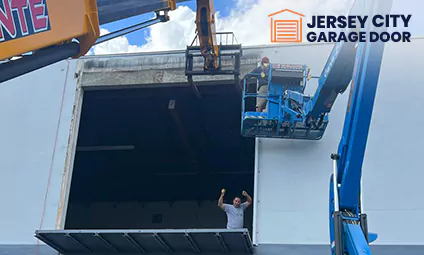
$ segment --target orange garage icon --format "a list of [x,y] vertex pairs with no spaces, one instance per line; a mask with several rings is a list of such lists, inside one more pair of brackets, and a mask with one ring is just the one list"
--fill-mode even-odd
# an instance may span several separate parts
[[[304,15],[293,11],[288,9],[285,9],[267,16],[270,17],[271,33],[271,42],[275,43],[280,42],[302,42],[302,18]],[[275,16],[284,12],[288,12],[297,15],[297,19],[279,19]]]

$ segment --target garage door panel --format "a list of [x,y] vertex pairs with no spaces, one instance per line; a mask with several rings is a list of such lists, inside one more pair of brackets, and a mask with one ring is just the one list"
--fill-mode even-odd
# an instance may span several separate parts
[[187,229],[185,230],[52,230],[36,231],[36,237],[57,251],[64,254],[106,254],[120,252],[118,253],[137,254],[166,254],[170,253],[179,254],[221,254],[226,253],[243,255],[253,253],[252,243],[247,229],[234,230],[222,229]]

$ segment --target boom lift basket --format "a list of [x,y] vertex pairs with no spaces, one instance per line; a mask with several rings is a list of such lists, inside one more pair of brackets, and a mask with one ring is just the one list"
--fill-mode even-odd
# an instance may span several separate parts
[[187,46],[185,58],[186,57],[185,73],[188,78],[189,83],[193,83],[193,76],[212,75],[233,75],[236,85],[240,87],[240,71],[242,52],[242,46],[238,42],[233,32],[217,32],[216,35],[218,43],[218,68],[206,68],[206,60],[200,51],[202,50],[199,44],[199,39],[197,34],[190,46]]
[[[310,121],[306,119],[303,113],[303,105],[312,98],[303,94],[309,77],[309,68],[304,65],[290,65],[272,64],[268,74],[262,74],[268,85],[268,92],[265,94],[258,93],[258,83],[261,78],[261,74],[257,73],[251,73],[246,75],[243,80],[243,96],[241,128],[241,134],[246,137],[260,137],[311,140],[317,140],[321,139],[327,126],[327,116],[323,116],[320,121]],[[265,112],[258,112],[252,109],[247,109],[246,105],[248,100],[257,100],[257,98],[264,98],[268,101]]]

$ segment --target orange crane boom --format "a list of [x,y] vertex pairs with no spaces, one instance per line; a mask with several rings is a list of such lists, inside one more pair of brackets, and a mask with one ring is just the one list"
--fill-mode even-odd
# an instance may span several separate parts
[[[86,54],[92,46],[152,25],[161,22],[169,21],[168,10],[176,10],[176,0],[162,0],[168,3],[168,7],[164,9],[155,11],[157,15],[155,19],[122,29],[100,37],[99,18],[96,0],[74,0],[70,1],[54,0],[2,0],[3,8],[0,12],[0,62],[0,83],[68,58],[77,58]],[[197,0],[196,31],[200,46],[188,47],[186,73],[191,81],[192,75],[201,74],[215,75],[220,74],[234,75],[238,81],[241,52],[241,45],[234,43],[234,35],[230,33],[217,33],[215,25],[215,10],[213,0]],[[189,52],[193,49],[201,54],[204,60],[203,72],[192,72],[194,55]],[[234,70],[222,70],[222,59],[225,55],[235,58]],[[217,35],[231,35],[233,39],[231,44],[217,41]]]
[[200,44],[201,53],[205,60],[205,69],[217,69],[219,65],[218,64],[218,56],[219,52],[216,35],[215,20],[215,15],[214,0],[197,0],[196,25],[198,37]]
[[167,0],[168,7],[156,11],[156,18],[122,29],[100,37],[99,17],[96,0],[74,0],[70,1],[56,0],[0,0],[3,7],[0,10],[0,65],[0,83],[68,58],[77,58],[86,54],[92,46],[152,25],[161,22],[169,21],[168,11],[176,8],[176,0]]
[[[54,0],[3,0],[4,12],[0,12],[0,60],[8,59],[17,56],[55,45],[70,43],[75,38],[79,43],[79,50],[76,57],[86,54],[100,35],[96,0],[74,0],[70,1]],[[18,22],[14,22],[14,11],[17,11]]]
[[[200,98],[200,94],[193,80],[194,75],[234,75],[234,85],[239,93],[241,88],[239,78],[242,52],[242,48],[235,38],[234,34],[230,32],[216,32],[216,20],[214,4],[213,0],[196,0],[197,5],[196,20],[196,36],[191,45],[187,46],[186,53],[186,62],[185,73],[188,79],[188,83],[191,85],[196,96]],[[195,67],[194,57],[203,57],[203,66],[200,70]]]

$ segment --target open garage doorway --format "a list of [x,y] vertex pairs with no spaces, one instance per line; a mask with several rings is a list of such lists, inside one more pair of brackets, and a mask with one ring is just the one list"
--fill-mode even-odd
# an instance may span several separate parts
[[[241,196],[243,189],[253,197],[255,140],[240,136],[241,97],[228,84],[199,86],[202,98],[197,98],[190,87],[132,88],[85,91],[83,102],[71,185],[65,224],[66,229],[226,229],[226,214],[216,205],[221,189],[226,188],[225,203],[231,203],[234,196]],[[253,205],[245,211],[245,226],[252,235]]]

